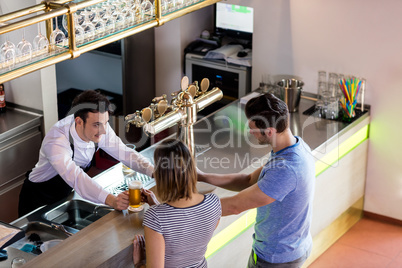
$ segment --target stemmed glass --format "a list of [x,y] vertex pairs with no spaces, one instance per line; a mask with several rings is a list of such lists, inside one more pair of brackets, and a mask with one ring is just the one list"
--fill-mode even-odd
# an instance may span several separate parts
[[174,0],[162,0],[161,4],[162,8],[162,14],[164,14],[174,11],[176,5],[176,1]]
[[131,8],[133,11],[135,19],[135,23],[137,23],[137,24],[142,22],[144,17],[142,10],[141,1],[139,0],[134,0],[134,2]]
[[154,7],[152,3],[148,0],[144,0],[141,4],[143,14],[145,18],[145,21],[147,21],[151,19],[154,15]]
[[6,36],[6,41],[1,45],[0,49],[1,57],[3,61],[3,66],[1,67],[8,68],[10,70],[15,67],[15,63],[16,49],[14,44],[10,41],[9,42]]
[[61,46],[65,45],[64,44],[64,41],[66,38],[64,33],[58,27],[58,19],[56,16],[55,21],[55,28],[51,34],[50,37],[50,42],[52,49],[56,50],[56,46],[62,45]]
[[111,13],[112,7],[113,6],[109,4],[105,4],[104,6],[105,10],[105,13],[103,17],[102,18],[105,23],[105,34],[107,35],[113,33],[115,30],[115,20]]
[[33,53],[37,56],[39,56],[48,52],[49,44],[49,42],[46,36],[42,35],[40,29],[40,25],[39,23],[37,24],[38,28],[38,33],[34,39],[33,42],[33,49],[35,53]]
[[176,8],[179,9],[183,8],[185,5],[185,0],[176,0]]
[[101,13],[103,12],[103,8],[94,8],[93,12],[95,13],[95,16],[93,20],[92,19],[92,23],[95,27],[95,38],[99,38],[103,36],[105,33],[105,23],[101,17]]
[[[81,10],[74,13],[75,25],[77,27],[82,25],[84,21],[84,16],[81,15]],[[68,28],[67,15],[65,15],[67,14],[63,15],[62,23],[63,29],[64,27],[65,32],[68,32]]]
[[82,25],[82,29],[83,28],[86,41],[90,41],[94,40],[95,36],[95,27],[90,20],[92,13],[91,11],[84,11],[80,13],[84,16],[84,21]]
[[127,28],[134,25],[135,21],[135,16],[130,4],[128,0],[126,0],[124,6],[124,7],[121,11],[122,14],[124,18],[124,27]]
[[25,28],[23,28],[22,40],[17,44],[17,56],[19,60],[19,62],[28,61],[30,61],[32,58],[32,44],[28,41],[25,38]]
[[[74,14],[75,27],[76,45],[80,45],[84,43],[85,35],[84,30],[80,24],[79,21],[83,16],[82,16],[78,14]],[[83,20],[82,21],[83,23]]]
[[187,0],[186,2],[186,6],[192,5],[195,1],[196,0]]
[[114,1],[112,4],[113,7],[112,8],[113,12],[112,15],[115,20],[115,25],[116,31],[122,30],[124,27],[124,17],[121,11],[121,9],[122,3],[119,1]]

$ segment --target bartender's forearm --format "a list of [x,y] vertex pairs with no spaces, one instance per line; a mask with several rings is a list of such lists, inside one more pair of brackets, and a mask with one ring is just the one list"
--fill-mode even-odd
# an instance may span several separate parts
[[117,197],[113,196],[115,195],[109,194],[108,195],[106,198],[105,203],[107,206],[114,207],[115,199]]

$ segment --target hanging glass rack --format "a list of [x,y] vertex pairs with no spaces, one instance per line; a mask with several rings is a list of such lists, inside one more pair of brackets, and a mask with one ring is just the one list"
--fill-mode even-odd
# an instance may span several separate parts
[[[0,58],[0,84],[14,79],[37,70],[41,69],[66,60],[77,58],[82,54],[98,48],[105,45],[146,30],[151,28],[160,26],[167,22],[208,6],[222,0],[199,0],[177,1],[185,4],[173,7],[168,5],[168,0],[155,0],[152,6],[152,10],[147,10],[148,13],[142,14],[141,19],[133,19],[131,23],[92,38],[77,39],[76,28],[77,20],[75,14],[92,6],[102,5],[112,0],[98,0],[68,1],[62,0],[48,1],[46,0],[39,4],[6,14],[0,16],[0,35],[1,35],[42,22],[46,22],[46,34],[48,41],[54,28],[53,19],[62,16],[68,21],[66,23],[68,35],[63,42],[54,43],[49,45],[44,53],[40,53],[36,50],[28,60],[22,56],[20,60],[14,58],[13,62],[5,58]],[[128,3],[136,2],[136,0],[127,0]],[[13,55],[18,56],[15,52]]]

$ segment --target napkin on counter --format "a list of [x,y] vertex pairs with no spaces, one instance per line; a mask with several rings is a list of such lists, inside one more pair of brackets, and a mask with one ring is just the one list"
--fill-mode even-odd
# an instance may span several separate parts
[[14,228],[10,228],[3,225],[0,225],[0,248],[7,242],[15,236],[20,230]]

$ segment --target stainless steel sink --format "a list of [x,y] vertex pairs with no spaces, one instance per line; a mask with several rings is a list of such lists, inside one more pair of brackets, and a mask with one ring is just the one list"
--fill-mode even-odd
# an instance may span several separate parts
[[22,226],[22,228],[25,232],[25,236],[28,237],[32,234],[34,233],[38,234],[43,242],[55,239],[61,239],[63,240],[72,235],[72,233],[70,234],[66,231],[61,230],[57,228],[57,225],[53,225],[41,222],[35,222],[37,221],[33,222],[29,222],[24,226]]
[[71,227],[75,229],[80,230],[94,222],[109,213],[113,209],[101,206],[80,200],[69,200],[43,214],[42,217],[46,220],[55,223],[60,224]]
[[[21,248],[24,252],[29,252],[35,255],[40,254],[39,246],[42,242],[46,242],[52,240],[63,240],[67,238],[73,234],[66,230],[60,228],[60,226],[58,225],[36,221],[32,221],[30,222],[24,222],[26,223],[19,227],[25,231],[25,236],[8,247],[16,249],[13,252],[18,255],[18,254],[22,254]],[[26,250],[22,249],[26,247]]]

